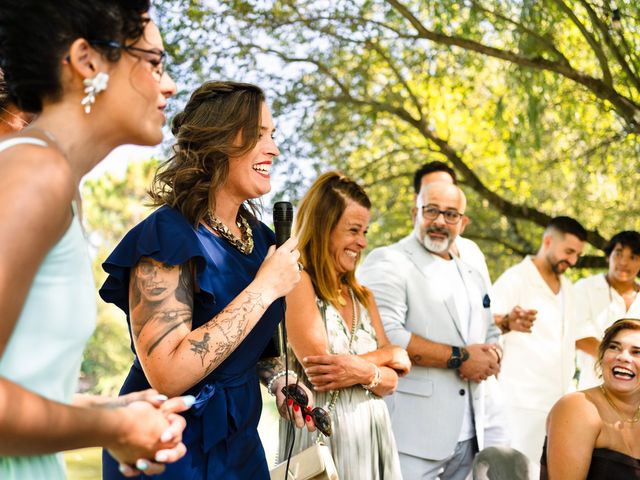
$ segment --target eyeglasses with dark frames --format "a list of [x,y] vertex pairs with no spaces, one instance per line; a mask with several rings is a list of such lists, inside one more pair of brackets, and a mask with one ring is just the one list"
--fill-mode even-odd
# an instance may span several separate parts
[[[129,45],[124,45],[116,41],[110,40],[91,40],[89,43],[93,45],[123,50],[128,53],[139,58],[141,58],[151,64],[153,73],[156,79],[160,81],[165,71],[166,52],[159,49],[145,49]],[[150,58],[147,56],[136,55],[135,51],[143,54],[156,56],[154,58]]]
[[289,384],[282,388],[281,391],[287,399],[290,399],[301,407],[303,415],[309,415],[313,418],[316,428],[325,436],[331,436],[332,432],[332,428],[330,414],[324,409],[320,407],[316,407],[312,409],[308,406],[309,401],[306,392],[297,384]]
[[464,214],[459,212],[455,210],[441,210],[435,206],[431,206],[427,205],[422,207],[422,215],[425,220],[435,220],[441,213],[446,223],[453,225],[458,224],[464,215]]

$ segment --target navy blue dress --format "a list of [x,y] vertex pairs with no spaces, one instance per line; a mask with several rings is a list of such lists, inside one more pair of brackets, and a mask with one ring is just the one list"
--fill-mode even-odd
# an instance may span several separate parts
[[[276,327],[283,317],[282,299],[271,305],[251,332],[230,356],[202,381],[184,393],[194,395],[196,404],[184,415],[188,424],[182,438],[188,450],[186,456],[178,462],[168,465],[164,475],[150,477],[142,476],[137,478],[192,479],[269,479],[269,474],[264,452],[257,430],[262,404],[256,365],[272,338]],[[109,275],[100,291],[101,297],[107,302],[114,303],[126,313],[130,329],[128,293],[130,270],[143,255],[174,266],[193,260],[200,292],[194,295],[192,328],[196,329],[217,314],[241,292],[254,278],[271,244],[275,243],[274,234],[267,226],[256,220],[251,223],[254,240],[254,251],[249,255],[244,255],[223,239],[214,235],[201,224],[195,229],[178,211],[165,206],[157,210],[128,233],[104,263],[103,268]],[[136,357],[120,393],[124,394],[149,388],[150,386]],[[103,455],[103,479],[125,479],[119,472],[117,462],[105,451]]]

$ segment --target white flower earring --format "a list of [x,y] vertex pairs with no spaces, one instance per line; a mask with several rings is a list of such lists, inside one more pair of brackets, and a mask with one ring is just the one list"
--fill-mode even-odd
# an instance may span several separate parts
[[85,113],[88,114],[91,112],[91,108],[95,101],[96,95],[105,90],[108,86],[109,76],[107,73],[101,72],[94,77],[85,79],[84,82],[85,87],[84,91],[86,95],[82,98],[81,104],[84,108]]

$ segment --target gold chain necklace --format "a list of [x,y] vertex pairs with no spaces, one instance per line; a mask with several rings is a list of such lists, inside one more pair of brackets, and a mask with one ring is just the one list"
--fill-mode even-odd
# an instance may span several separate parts
[[242,253],[249,256],[253,251],[254,245],[253,237],[251,228],[246,218],[239,214],[236,220],[236,224],[240,230],[241,234],[241,238],[239,238],[231,232],[227,226],[223,223],[209,211],[207,214],[207,222],[213,231],[217,233],[226,240],[234,247]]
[[600,387],[604,397],[608,403],[616,413],[620,419],[624,422],[631,423],[637,423],[640,419],[640,404],[631,418],[625,418],[623,414],[613,402],[610,398],[608,393],[606,389],[602,383]]

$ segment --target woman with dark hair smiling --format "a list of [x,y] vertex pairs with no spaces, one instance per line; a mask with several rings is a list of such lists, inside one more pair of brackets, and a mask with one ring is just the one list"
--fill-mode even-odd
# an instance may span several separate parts
[[557,402],[550,413],[547,422],[547,443],[541,462],[541,480],[625,480],[640,479],[640,389],[640,320],[624,318],[616,321],[606,330],[598,351],[597,365],[602,375],[602,382],[599,386],[566,395]]
[[[284,402],[285,370],[276,358],[260,358],[283,315],[282,298],[299,282],[297,239],[291,238],[275,251],[275,234],[256,217],[255,200],[270,191],[270,168],[279,151],[273,139],[275,128],[263,91],[254,85],[232,82],[206,82],[193,93],[184,110],[176,116],[171,127],[176,139],[173,155],[157,172],[150,194],[158,209],[127,234],[103,265],[109,276],[100,291],[102,298],[119,306],[127,315],[136,357],[121,393],[152,387],[167,395],[191,394],[197,398],[194,407],[186,415],[185,443],[189,451],[184,459],[168,467],[165,479],[268,479],[269,472],[257,429],[262,407],[259,379],[276,395],[280,408]],[[120,478],[114,461],[104,454],[104,479]],[[294,413],[298,427],[305,426],[301,413]],[[289,381],[296,382],[291,371]]]
[[149,461],[172,462],[185,455],[181,437],[185,422],[176,412],[184,410],[191,399],[167,399],[153,391],[132,394],[116,400],[86,395],[74,395],[84,346],[95,326],[95,289],[88,250],[79,219],[78,190],[80,180],[114,148],[123,144],[155,145],[161,141],[166,99],[175,93],[175,83],[163,71],[164,50],[159,30],[148,16],[149,2],[142,0],[60,0],[52,3],[38,0],[3,0],[0,4],[0,65],[4,73],[10,104],[20,110],[39,114],[35,122],[15,135],[0,139],[0,312],[0,476],[3,480],[64,479],[63,456],[54,452],[90,446],[105,446],[119,462],[122,473],[133,475],[143,470],[150,474],[160,472],[164,467]]

